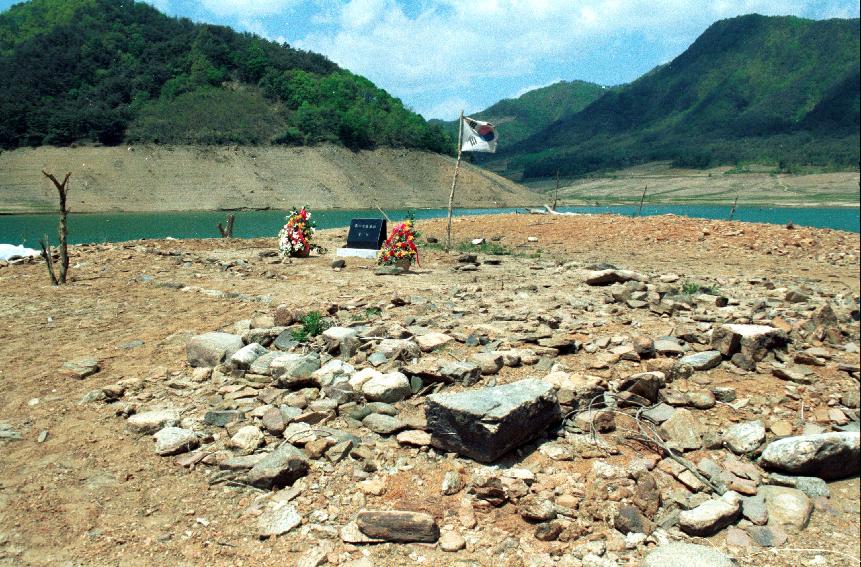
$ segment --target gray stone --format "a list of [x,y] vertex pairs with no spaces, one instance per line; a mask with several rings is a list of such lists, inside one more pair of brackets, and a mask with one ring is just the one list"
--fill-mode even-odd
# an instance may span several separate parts
[[430,352],[454,340],[451,336],[438,332],[431,332],[422,335],[416,336],[415,341],[419,346],[422,352]]
[[286,352],[299,345],[299,342],[293,338],[293,331],[288,329],[280,333],[274,340],[272,344],[276,348],[281,351]]
[[614,519],[614,527],[620,532],[624,534],[635,533],[641,533],[649,535],[654,531],[655,527],[654,523],[646,517],[643,514],[636,506],[630,505],[622,505]]
[[764,424],[758,420],[757,421],[745,422],[736,424],[728,428],[723,437],[724,445],[734,453],[739,455],[753,452],[760,448],[765,441],[766,437],[766,430]]
[[275,537],[287,533],[301,524],[302,520],[301,516],[293,505],[283,503],[279,503],[272,507],[265,509],[258,519],[259,538]]
[[247,425],[240,428],[230,439],[230,445],[238,449],[241,454],[250,454],[264,443],[264,434],[259,428],[253,425]]
[[270,370],[271,362],[276,358],[282,354],[282,353],[275,351],[271,352],[267,352],[255,359],[248,369],[250,373],[262,375],[271,375]]
[[98,372],[100,369],[99,363],[96,359],[88,358],[65,362],[60,369],[61,374],[77,379],[83,379]]
[[689,350],[689,348],[673,337],[662,337],[654,340],[654,347],[657,353],[666,356],[680,356]]
[[258,343],[253,342],[241,348],[230,357],[230,362],[233,367],[237,369],[246,370],[261,356],[269,352],[267,349]]
[[365,535],[371,538],[386,541],[402,543],[416,542],[433,543],[439,539],[439,528],[433,517],[428,514],[408,511],[367,511],[358,513],[356,523],[360,531]]
[[377,347],[376,352],[385,356],[387,360],[394,360],[398,359],[406,361],[410,361],[421,356],[421,352],[419,346],[413,341],[405,339],[383,339]]
[[245,345],[240,336],[227,333],[215,332],[211,332],[195,336],[188,342],[186,349],[189,364],[194,367],[214,367],[230,358],[235,353]]
[[681,530],[689,535],[706,536],[714,534],[737,520],[741,511],[740,501],[725,496],[733,493],[727,493],[720,499],[711,499],[692,509],[679,513],[679,526]]
[[778,547],[784,544],[788,538],[785,531],[778,527],[754,525],[746,528],[747,532],[755,543],[762,547]]
[[861,450],[859,450],[859,432],[832,432],[783,438],[770,443],[763,452],[760,463],[767,469],[793,474],[814,476],[827,480],[832,480],[857,475],[861,466]]
[[680,364],[688,365],[696,371],[702,371],[711,369],[719,366],[722,360],[721,353],[715,350],[709,350],[684,356],[679,361]]
[[547,499],[540,498],[533,496],[527,496],[518,502],[517,510],[521,517],[530,522],[543,522],[555,519],[557,515],[554,504]]
[[506,385],[453,394],[435,394],[428,397],[426,403],[426,417],[434,446],[466,456],[482,462],[492,462],[507,452],[535,438],[560,419],[560,409],[552,386],[539,380],[530,379]]
[[387,415],[376,413],[372,413],[362,420],[363,425],[374,432],[383,435],[390,435],[405,428],[407,426],[394,417]]
[[253,486],[264,489],[277,488],[290,485],[308,472],[308,460],[304,452],[291,444],[285,442],[259,462],[248,472],[247,481]]
[[453,381],[461,384],[465,386],[469,386],[479,381],[481,376],[481,368],[476,364],[469,362],[462,362],[456,361],[454,362],[447,362],[442,365],[439,370],[441,375]]
[[320,357],[318,353],[313,352],[306,354],[293,354],[291,353],[283,354],[273,359],[270,365],[270,373],[277,381],[279,385],[287,387],[295,387],[313,383],[312,374],[321,367]]
[[756,525],[765,525],[768,520],[768,510],[763,496],[760,494],[749,497],[742,497],[742,516]]
[[676,542],[657,547],[643,559],[641,567],[736,567],[734,561],[712,546]]
[[716,387],[711,390],[716,399],[721,402],[728,403],[733,402],[737,396],[735,388],[723,386],[724,387]]
[[769,484],[795,488],[801,491],[811,498],[823,497],[830,498],[830,491],[826,482],[820,478],[816,477],[798,476],[789,476],[776,473],[769,474]]
[[151,434],[165,427],[178,425],[181,416],[177,410],[169,409],[163,409],[144,412],[130,416],[127,421],[127,426],[130,431],[141,434]]
[[157,454],[161,456],[168,456],[188,452],[198,447],[200,442],[198,436],[191,430],[175,427],[165,427],[153,435],[156,443],[155,449]]
[[628,377],[622,381],[619,387],[619,391],[628,392],[644,398],[650,402],[654,403],[658,398],[658,391],[665,385],[666,377],[663,372],[654,371],[635,374]]
[[683,451],[700,449],[702,445],[702,426],[695,416],[689,410],[683,409],[676,409],[672,416],[662,424],[660,429],[662,434],[666,440],[672,443],[679,449]]
[[206,424],[219,427],[224,427],[232,423],[241,422],[244,418],[244,412],[239,410],[213,410],[207,412],[204,416],[203,420]]
[[356,329],[344,327],[332,327],[322,332],[322,335],[325,342],[327,351],[331,353],[338,353],[342,358],[347,359],[353,356],[358,350],[361,344],[358,336],[358,332]]
[[394,403],[403,400],[410,396],[412,392],[409,380],[402,372],[393,372],[392,373],[384,374],[373,377],[362,384],[361,390],[365,397],[370,401],[376,401],[390,403]]
[[670,419],[677,409],[665,403],[662,402],[646,410],[642,411],[640,415],[652,422],[659,425]]
[[786,333],[776,328],[764,325],[732,324],[718,326],[713,332],[711,339],[711,346],[727,358],[731,358],[735,353],[740,353],[754,361],[760,361],[767,355],[768,351],[788,344],[789,339]]

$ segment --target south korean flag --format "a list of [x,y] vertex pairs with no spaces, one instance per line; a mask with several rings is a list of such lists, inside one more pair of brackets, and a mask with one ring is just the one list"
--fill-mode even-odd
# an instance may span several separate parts
[[461,151],[466,152],[486,152],[495,153],[498,137],[494,125],[490,123],[480,121],[464,116],[463,119],[463,134]]

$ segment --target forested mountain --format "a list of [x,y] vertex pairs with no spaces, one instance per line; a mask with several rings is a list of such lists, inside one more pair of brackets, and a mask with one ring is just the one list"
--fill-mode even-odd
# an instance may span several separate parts
[[76,142],[98,142],[108,145],[130,142],[221,144],[270,144],[308,145],[333,141],[354,149],[384,146],[419,148],[448,153],[452,144],[439,126],[431,126],[396,99],[366,79],[342,69],[319,54],[298,50],[220,26],[199,24],[166,16],[146,4],[129,0],[33,0],[0,13],[0,147],[66,145]]
[[707,29],[682,55],[628,85],[609,91],[579,112],[559,119],[526,139],[501,150],[488,165],[512,177],[530,178],[552,176],[559,170],[563,175],[574,176],[605,169],[613,169],[655,160],[672,160],[675,165],[699,167],[750,162],[773,163],[788,171],[799,165],[858,168],[859,157],[859,19],[814,21],[792,17],[769,17],[750,15],[717,22]]
[[[562,81],[530,91],[514,99],[504,99],[482,111],[471,115],[474,118],[492,123],[500,129],[499,149],[505,149],[541,130],[553,122],[572,115],[583,109],[606,92],[606,88],[597,84],[576,80],[572,81]],[[452,139],[457,139],[457,120],[443,122],[439,121],[430,121],[443,125]]]

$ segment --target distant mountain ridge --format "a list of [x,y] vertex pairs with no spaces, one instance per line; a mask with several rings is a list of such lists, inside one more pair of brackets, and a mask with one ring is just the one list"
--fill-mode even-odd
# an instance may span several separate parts
[[609,91],[578,112],[567,115],[515,143],[504,148],[485,165],[514,179],[548,177],[558,172],[571,177],[599,170],[613,169],[656,160],[672,160],[676,165],[697,167],[758,161],[778,164],[784,171],[803,164],[858,168],[859,155],[859,19],[814,21],[793,17],[771,17],[748,15],[713,23],[682,55],[627,85]]
[[169,144],[311,145],[334,142],[355,149],[382,147],[406,147],[450,154],[452,144],[439,126],[432,126],[393,97],[364,78],[339,67],[321,55],[292,48],[227,28],[168,17],[146,3],[129,0],[32,0],[0,13],[0,148],[97,142],[107,145],[134,142]]
[[[599,98],[607,91],[606,87],[593,83],[575,80],[573,81],[561,81],[542,87],[528,91],[516,98],[502,100],[484,110],[470,115],[474,118],[492,123],[498,127],[500,132],[499,149],[505,149],[525,139],[556,121],[574,114]],[[457,120],[444,121],[430,121],[443,125],[452,139],[456,139],[458,132]]]

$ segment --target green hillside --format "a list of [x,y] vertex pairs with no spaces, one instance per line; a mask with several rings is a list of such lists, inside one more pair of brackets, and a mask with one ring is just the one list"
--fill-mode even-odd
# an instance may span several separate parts
[[750,15],[717,22],[710,27],[683,54],[632,83],[608,92],[578,113],[563,118],[497,154],[490,165],[513,177],[535,178],[553,176],[559,168],[563,175],[572,176],[659,160],[670,160],[679,166],[705,167],[720,164],[773,163],[788,171],[802,164],[838,168],[857,168],[859,159],[859,19],[814,21],[797,18]]
[[[510,147],[543,129],[553,122],[574,114],[581,110],[596,100],[607,91],[605,87],[593,83],[576,81],[561,81],[548,86],[532,90],[514,99],[504,99],[486,109],[471,116],[480,120],[491,122],[498,127],[500,135],[498,149]],[[458,137],[457,120],[452,121],[430,121],[442,125],[454,141]]]
[[295,49],[226,28],[167,17],[145,3],[128,0],[33,0],[0,13],[0,148],[96,142],[112,145],[128,142],[220,144],[269,144],[308,145],[324,142],[340,143],[353,149],[383,146],[419,148],[439,152],[450,152],[451,142],[439,126],[433,126],[366,79],[342,69],[321,55]]

